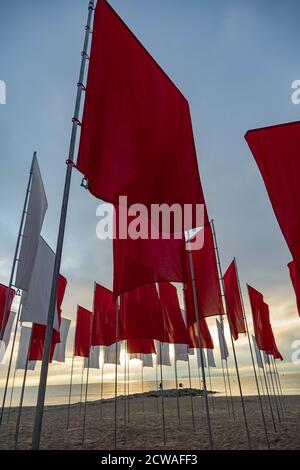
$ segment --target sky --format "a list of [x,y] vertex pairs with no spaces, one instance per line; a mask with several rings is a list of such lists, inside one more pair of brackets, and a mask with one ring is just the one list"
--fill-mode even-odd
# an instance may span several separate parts
[[[111,4],[188,99],[191,109],[200,173],[210,215],[215,222],[223,269],[227,267],[233,257],[237,258],[247,313],[251,329],[249,305],[245,286],[247,282],[262,292],[269,305],[276,338],[285,360],[284,367],[291,368],[292,343],[300,338],[300,322],[297,314],[295,300],[286,265],[291,258],[269,202],[260,174],[244,139],[247,129],[300,119],[300,107],[291,102],[292,82],[300,78],[299,51],[299,23],[300,5],[298,1],[244,0],[110,0]],[[0,282],[8,283],[31,159],[33,151],[37,151],[49,203],[49,207],[43,229],[43,235],[50,245],[55,248],[71,127],[87,11],[88,0],[53,0],[49,2],[17,0],[1,5],[0,28],[0,80],[5,81],[7,90],[6,105],[0,105],[0,167],[1,171],[0,202]],[[77,303],[91,309],[94,281],[112,288],[112,263],[111,242],[96,240],[96,209],[100,202],[80,187],[81,177],[75,170],[73,175],[61,271],[68,279],[68,287],[63,307],[63,315],[75,321]],[[249,363],[245,337],[238,342],[238,352],[242,368]],[[68,369],[61,367],[58,373],[63,381]],[[216,334],[213,320],[209,320],[215,340]],[[67,348],[72,349],[73,328]]]

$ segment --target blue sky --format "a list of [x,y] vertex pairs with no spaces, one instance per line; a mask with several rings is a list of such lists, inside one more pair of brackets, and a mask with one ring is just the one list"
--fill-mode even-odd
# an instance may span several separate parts
[[[201,177],[210,214],[215,220],[223,266],[227,266],[233,257],[237,256],[242,283],[248,282],[263,292],[270,307],[276,335],[286,359],[290,359],[292,341],[300,337],[300,324],[286,266],[290,256],[276,221],[257,168],[243,138],[247,129],[282,122],[299,120],[300,107],[291,103],[291,82],[300,78],[299,51],[299,23],[300,5],[298,1],[188,0],[110,0],[113,6],[189,100],[191,109]],[[33,151],[37,150],[49,202],[49,207],[43,233],[48,242],[55,247],[67,154],[87,11],[87,0],[53,0],[49,2],[17,0],[1,5],[0,28],[0,79],[7,83],[7,105],[0,105],[0,166],[1,170],[0,203],[0,282],[7,282],[15,243],[28,172]],[[111,243],[98,241],[95,234],[97,201],[80,187],[80,176],[74,172],[66,234],[62,270],[70,282],[64,306],[64,316],[74,319],[77,302],[91,308],[94,279],[111,288],[112,280]]]

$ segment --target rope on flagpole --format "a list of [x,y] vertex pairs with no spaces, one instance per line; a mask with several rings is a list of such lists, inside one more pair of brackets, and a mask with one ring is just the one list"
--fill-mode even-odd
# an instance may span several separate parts
[[234,262],[237,275],[238,284],[240,297],[245,325],[246,332],[247,336],[251,359],[254,374],[257,391],[259,400],[260,407],[264,430],[267,443],[267,447],[270,448],[270,444],[269,439],[267,428],[265,415],[259,385],[257,374],[251,342],[250,337],[248,325],[243,297],[241,287],[236,260],[234,257]]
[[200,359],[201,365],[203,384],[203,390],[206,412],[207,424],[209,440],[209,444],[211,451],[214,446],[213,439],[211,423],[209,406],[207,390],[203,356],[202,343],[200,324],[197,295],[196,284],[194,269],[192,253],[193,252],[189,251],[189,259],[191,274],[193,293],[195,311],[197,327],[198,338]]
[[[49,362],[54,321],[57,291],[57,285],[61,262],[64,239],[66,221],[68,206],[73,165],[68,163],[66,171],[64,190],[61,212],[53,274],[46,330],[42,363],[35,416],[32,439],[32,450],[38,450],[40,445],[44,407],[47,382]],[[94,7],[94,0],[90,0],[88,8],[88,17],[85,35],[83,52],[81,61],[81,65],[78,83],[83,83],[85,75],[86,62],[92,23]],[[69,151],[68,160],[73,162],[75,154],[78,126],[76,122],[73,122]],[[75,106],[74,117],[79,119],[81,103],[81,99],[83,91],[80,86],[78,86]]]
[[[230,334],[234,359],[240,395],[242,407],[244,421],[248,444],[250,451],[252,447],[247,417],[242,388],[241,383],[239,370],[236,353],[235,347],[232,334]],[[220,277],[221,277],[221,283],[222,291],[225,301],[226,311],[227,313],[228,308],[225,293],[223,274],[222,269],[219,250],[217,240],[214,223],[213,219],[211,222],[215,246]],[[228,374],[228,368],[227,371]],[[227,365],[227,360],[226,363]]]

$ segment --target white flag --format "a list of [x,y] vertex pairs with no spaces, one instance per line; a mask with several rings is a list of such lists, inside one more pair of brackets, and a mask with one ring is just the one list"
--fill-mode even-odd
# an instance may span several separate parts
[[144,354],[143,357],[143,367],[148,367],[152,368],[153,366],[153,355],[151,354]]
[[59,332],[60,334],[60,342],[55,345],[54,355],[53,356],[53,360],[59,362],[65,362],[66,350],[67,339],[71,322],[72,321],[67,319],[63,318],[62,318]]
[[[197,353],[197,359],[198,367],[200,370],[202,366],[201,365],[201,358],[200,349],[198,348],[196,349]],[[203,364],[206,369],[207,365],[206,358],[204,349],[202,349],[202,352]]]
[[216,368],[216,366],[213,350],[211,349],[207,349],[206,351],[207,355],[207,359],[208,365],[209,367]]
[[100,369],[100,364],[99,360],[100,348],[99,346],[92,346],[90,349],[90,351],[89,358],[84,357],[84,368],[96,369]]
[[0,362],[1,364],[4,359],[4,357],[9,344],[12,330],[16,315],[16,313],[14,312],[10,312],[5,329],[4,333],[3,340],[0,341]]
[[[17,358],[16,367],[17,370],[25,370],[30,345],[31,335],[31,331],[32,331],[31,327],[26,327],[22,326],[21,331],[18,354]],[[28,364],[28,370],[33,370],[35,369],[36,361],[29,361]]]
[[220,348],[221,357],[224,361],[225,360],[229,357],[229,353],[225,337],[224,333],[224,329],[223,322],[219,322],[217,319],[216,321]]
[[[159,341],[156,341],[156,347],[157,357],[156,355],[157,361],[157,365],[170,366],[171,366],[169,351],[169,344],[167,343],[161,343]],[[160,355],[160,351],[161,349],[161,353]],[[161,345],[161,347],[160,348],[160,343]]]
[[188,360],[188,346],[183,344],[174,344],[174,348],[175,358],[176,361],[183,361],[187,362]]
[[16,275],[15,286],[20,289],[28,291],[33,271],[34,265],[39,243],[39,239],[44,219],[48,206],[47,200],[39,167],[37,159],[35,157],[33,165],[33,171],[31,188],[27,211],[26,219],[20,252],[18,266]]
[[[40,237],[38,248],[28,292],[23,291],[21,299],[22,304],[22,308],[20,321],[39,324],[46,325],[47,321],[49,306],[52,282],[54,266],[55,256],[54,252],[42,237]],[[55,330],[59,331],[58,315],[56,311],[54,325]]]
[[252,340],[255,352],[257,362],[257,366],[260,368],[263,368],[263,364],[262,360],[261,353],[258,347],[255,336],[252,335]]
[[[104,346],[104,364],[111,364],[115,365],[116,363],[116,344],[112,344],[111,346]],[[117,365],[120,365],[120,351],[121,347],[120,343],[118,343],[117,348]]]

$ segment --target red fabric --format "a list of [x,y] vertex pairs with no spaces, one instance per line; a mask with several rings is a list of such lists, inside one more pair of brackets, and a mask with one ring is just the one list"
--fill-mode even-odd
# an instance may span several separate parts
[[252,312],[255,336],[257,344],[260,350],[262,350],[278,359],[282,359],[281,355],[277,348],[272,328],[270,321],[269,306],[264,301],[263,295],[258,291],[252,287],[248,285],[248,290],[251,308]]
[[110,346],[116,342],[116,305],[113,298],[113,292],[96,283],[95,288],[94,297],[93,314],[92,337],[92,346]]
[[[3,339],[5,330],[11,309],[11,306],[16,293],[14,289],[10,289],[10,293],[8,302],[7,309],[4,316],[5,305],[6,303],[6,299],[8,292],[9,288],[6,286],[2,284],[0,284],[0,333],[2,331],[2,333],[0,339]],[[3,328],[3,332],[2,330],[2,326]]]
[[262,175],[274,212],[298,269],[300,269],[300,193],[299,189],[300,167],[299,151],[300,145],[300,121],[292,123],[248,131],[245,137]]
[[189,344],[189,337],[185,323],[183,319],[178,299],[177,289],[169,283],[159,283],[159,299],[160,301],[163,319],[165,335],[165,338],[163,342],[175,344]]
[[[214,344],[208,327],[207,323],[205,319],[200,319],[200,327],[201,343],[201,347],[207,349],[214,349]],[[196,322],[194,323],[188,327],[189,341],[189,347],[192,348],[199,348],[198,333],[197,324]]]
[[127,340],[127,353],[136,354],[149,354],[156,353],[154,341],[151,339],[131,339]]
[[155,284],[149,284],[140,287],[132,291],[123,294],[120,298],[119,336],[119,340],[132,339],[156,339],[163,342],[166,340],[165,334],[164,323],[158,295]]
[[290,277],[292,282],[296,297],[297,308],[299,316],[300,316],[300,273],[295,262],[293,261],[288,264],[290,275]]
[[91,338],[92,316],[92,312],[78,305],[77,315],[77,319],[75,333],[74,356],[89,357]]
[[98,198],[116,204],[120,195],[128,195],[128,204],[142,203],[148,206],[153,203],[204,204],[204,199],[199,174],[188,102],[105,0],[98,0],[96,9],[91,53],[77,167],[88,179],[90,192]]
[[[204,227],[204,245],[202,249],[196,250],[192,250],[192,255],[196,288],[199,316],[200,319],[212,316],[225,314],[223,305],[216,257],[212,232],[210,226]],[[185,300],[187,320],[187,326],[193,325],[196,321],[196,317],[194,307],[194,302],[192,280],[190,265],[190,259],[189,252],[186,252],[186,260],[188,276],[188,281],[185,290]]]
[[[43,356],[46,327],[45,325],[33,324],[32,329],[31,340],[29,354],[29,360],[37,361],[41,361]],[[58,322],[60,328],[61,320],[61,315],[62,311],[61,307],[65,293],[66,288],[67,284],[67,279],[60,274],[58,279],[57,294],[57,302]],[[52,362],[53,357],[56,344],[60,342],[60,334],[58,330],[53,329],[53,331],[51,343],[50,362]]]
[[[145,284],[151,283],[168,281],[173,282],[184,282],[186,278],[185,253],[185,243],[184,236],[180,239],[175,239],[173,234],[170,234],[170,239],[161,239],[161,233],[157,232],[158,239],[151,238],[147,239],[140,238],[135,240],[129,237],[122,239],[120,231],[120,225],[126,225],[126,230],[133,218],[128,218],[124,223],[119,218],[119,211],[125,212],[120,208],[116,207],[116,236],[113,241],[114,271],[114,296],[117,297],[122,293],[127,292]],[[148,219],[147,222],[148,229],[150,234],[154,227]]]
[[226,300],[227,314],[231,333],[234,339],[237,340],[240,333],[246,333],[246,329],[244,319],[243,310],[239,287],[238,279],[238,275],[236,269],[235,263],[233,260],[223,277],[224,285],[224,291]]

